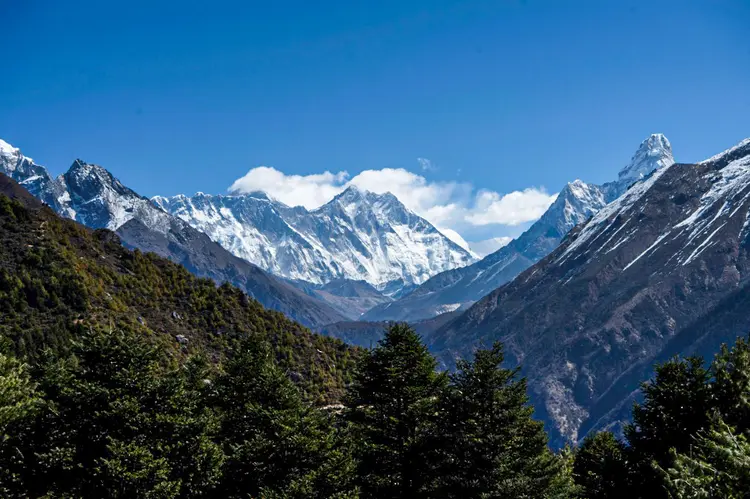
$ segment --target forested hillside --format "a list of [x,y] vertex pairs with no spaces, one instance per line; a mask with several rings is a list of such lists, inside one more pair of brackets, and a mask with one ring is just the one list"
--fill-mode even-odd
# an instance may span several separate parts
[[173,356],[202,351],[216,361],[230,354],[235,343],[251,334],[270,342],[280,366],[314,398],[322,402],[339,400],[356,351],[339,341],[317,335],[279,313],[265,309],[257,302],[230,285],[216,286],[212,280],[196,278],[182,267],[158,256],[124,249],[115,234],[107,230],[92,231],[72,221],[60,218],[7,177],[0,176],[0,203],[0,331],[19,355],[37,358],[44,348],[64,349],[69,339],[88,329],[111,328],[135,332],[169,348]]
[[655,377],[643,385],[644,403],[635,406],[623,440],[608,432],[589,435],[579,448],[552,452],[541,422],[534,420],[525,382],[517,368],[508,368],[501,343],[475,350],[470,359],[458,360],[454,373],[441,372],[418,333],[405,324],[391,323],[371,350],[361,350],[312,333],[276,312],[270,312],[235,288],[192,276],[186,269],[160,257],[123,248],[115,234],[106,230],[92,231],[58,216],[9,179],[0,177],[0,366],[0,496],[12,498],[120,497],[125,498],[556,498],[744,498],[750,484],[750,445],[747,440],[750,390],[750,346],[744,339],[721,351],[708,367],[701,358],[673,359],[657,367]]

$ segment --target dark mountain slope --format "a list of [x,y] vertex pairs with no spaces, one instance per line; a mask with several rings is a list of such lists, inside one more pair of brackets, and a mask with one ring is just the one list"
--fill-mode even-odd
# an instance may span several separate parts
[[245,291],[248,295],[262,303],[264,307],[279,311],[291,318],[309,327],[314,327],[344,318],[330,306],[317,299],[309,296],[287,283],[269,274],[258,267],[231,254],[204,234],[194,229],[178,219],[169,219],[167,233],[150,229],[137,219],[132,219],[123,225],[116,231],[125,246],[155,253],[182,265],[195,275],[211,279],[219,283],[227,282]]
[[[375,321],[371,322],[361,321],[344,321],[319,327],[317,331],[328,336],[338,338],[352,345],[368,348],[374,347],[384,336],[386,329],[392,325],[395,321]],[[445,324],[459,316],[461,312],[449,312],[430,319],[410,323],[411,327],[422,337],[425,343],[429,343],[431,335]]]
[[92,230],[70,220],[61,218],[26,193],[12,180],[0,173],[0,337],[11,342],[19,353],[34,356],[46,347],[61,348],[84,327],[114,327],[133,330],[171,346],[175,354],[184,350],[201,350],[218,360],[230,351],[238,338],[255,333],[273,344],[278,363],[311,395],[322,401],[337,400],[341,393],[355,352],[340,341],[316,335],[278,312],[267,310],[238,289],[226,284],[219,287],[212,280],[196,278],[184,268],[154,254],[128,250],[122,246],[118,236],[106,229]]
[[348,279],[336,279],[322,285],[310,283],[305,281],[287,281],[293,286],[311,296],[321,300],[335,309],[337,313],[349,320],[357,320],[364,313],[377,305],[393,300],[365,281],[356,281]]
[[747,321],[738,317],[739,305],[747,295],[745,288],[750,280],[750,261],[748,257],[750,225],[750,140],[698,165],[679,164],[658,170],[597,213],[588,223],[575,229],[553,253],[483,299],[431,337],[431,346],[449,364],[456,355],[466,355],[474,346],[500,339],[505,344],[509,363],[522,362],[537,410],[558,440],[579,438],[590,427],[605,424],[623,399],[636,390],[655,360],[688,351],[711,352],[721,342],[746,332]]

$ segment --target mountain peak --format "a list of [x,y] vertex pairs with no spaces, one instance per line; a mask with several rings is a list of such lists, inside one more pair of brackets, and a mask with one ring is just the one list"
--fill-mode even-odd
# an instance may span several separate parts
[[20,149],[14,147],[10,144],[1,139],[0,140],[0,155],[9,156],[15,156],[20,155]]
[[9,162],[18,163],[24,160],[28,163],[33,163],[33,159],[29,157],[24,156],[21,152],[19,148],[15,147],[4,140],[0,139],[0,161],[4,162],[9,167],[14,167],[14,164],[9,164]]
[[272,202],[280,202],[272,198],[266,191],[255,190],[257,191],[252,191],[244,193],[244,196],[259,200],[267,201]]
[[92,173],[96,173],[100,174],[104,173],[106,176],[110,176],[109,172],[102,167],[97,165],[88,163],[81,159],[76,159],[69,168],[66,175],[82,176],[86,176]]
[[396,196],[390,192],[378,193],[364,189],[355,185],[350,184],[340,193],[333,198],[333,201],[340,200],[351,202],[366,200],[372,203],[376,202],[387,203],[395,203],[402,205],[401,201]]
[[393,194],[389,190],[381,194],[376,193],[369,191],[366,192],[368,198],[375,200],[390,202],[396,202],[402,204],[400,200]]
[[358,200],[363,198],[363,196],[367,191],[362,190],[354,185],[349,185],[340,193],[334,197],[334,200]]
[[654,133],[643,141],[632,158],[630,163],[619,172],[618,178],[618,182],[626,182],[631,183],[637,181],[646,177],[653,171],[663,167],[670,166],[675,162],[673,157],[671,144],[667,138],[662,133]]

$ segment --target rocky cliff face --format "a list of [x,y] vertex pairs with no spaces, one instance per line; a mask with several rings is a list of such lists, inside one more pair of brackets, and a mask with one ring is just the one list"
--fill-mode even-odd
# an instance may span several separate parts
[[544,419],[557,444],[583,437],[589,430],[613,423],[629,407],[641,381],[649,375],[652,364],[676,354],[697,353],[712,355],[722,343],[750,330],[750,314],[746,314],[750,288],[750,139],[700,164],[664,165],[642,179],[576,229],[550,255],[486,297],[431,336],[431,346],[449,366],[455,357],[468,355],[475,346],[499,340],[505,344],[509,363],[522,365],[538,415]]
[[563,238],[572,228],[581,223],[626,191],[628,187],[658,169],[674,164],[670,142],[661,134],[653,134],[642,142],[628,165],[621,169],[617,180],[603,185],[587,184],[579,180],[567,184],[544,215],[523,234],[496,252],[469,266],[444,272],[433,277],[402,299],[380,305],[363,316],[363,320],[419,320],[429,318],[445,312],[464,309],[479,299],[510,280],[555,249]]

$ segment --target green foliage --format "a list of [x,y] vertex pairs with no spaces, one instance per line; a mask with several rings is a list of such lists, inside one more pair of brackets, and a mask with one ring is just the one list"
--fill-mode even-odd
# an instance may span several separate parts
[[27,367],[8,355],[0,353],[0,496],[8,498],[21,483],[22,479],[17,471],[22,460],[18,443],[13,437],[16,428],[25,424],[43,408],[42,402],[36,389],[36,385],[30,379]]
[[36,385],[32,382],[28,373],[28,366],[22,364],[12,357],[0,352],[0,444],[8,438],[6,432],[8,428],[27,418],[40,409],[40,400],[36,389]]
[[724,421],[741,432],[750,431],[750,341],[739,337],[732,349],[724,344],[711,365],[711,372],[713,376],[712,390],[716,405]]
[[671,496],[677,499],[697,499],[701,498],[732,499],[741,499],[750,497],[750,443],[744,434],[737,434],[735,430],[719,419],[712,428],[699,433],[690,452],[686,453],[673,452],[674,462],[673,467],[663,472]]
[[[214,281],[196,278],[181,266],[156,256],[122,248],[116,235],[106,230],[91,231],[69,220],[60,219],[49,208],[29,208],[0,194],[0,337],[11,339],[16,355],[34,360],[47,348],[60,352],[68,348],[70,341],[87,328],[111,327],[139,334],[171,349],[177,357],[195,352],[204,353],[214,364],[220,361],[249,335],[270,343],[276,361],[302,388],[306,398],[320,404],[340,401],[356,360],[357,350],[331,338],[316,335],[277,312],[267,310],[239,290],[227,284],[217,287]],[[187,338],[187,345],[175,341],[178,334]]]
[[194,400],[199,400],[202,384],[196,383],[196,362],[190,361],[176,368],[160,365],[164,360],[155,347],[128,333],[92,331],[88,333],[72,346],[70,355],[58,356],[50,351],[41,367],[39,388],[49,405],[27,424],[17,427],[11,441],[25,458],[14,465],[25,486],[17,494],[36,497],[51,494],[91,497],[195,497],[212,488],[218,479],[223,456],[220,449],[210,438],[215,427],[214,419]]
[[358,481],[364,497],[386,497],[399,498],[416,497],[423,492],[428,474],[428,464],[424,458],[424,445],[433,428],[433,420],[439,395],[447,380],[445,376],[436,373],[436,360],[428,352],[418,335],[406,324],[396,324],[390,327],[376,348],[361,361],[346,400],[346,418],[352,425],[357,444],[356,454],[359,461]]
[[740,337],[732,348],[723,345],[712,364],[710,371],[712,377],[709,387],[712,394],[712,414],[705,428],[691,434],[686,447],[674,447],[671,452],[672,460],[669,466],[659,467],[671,496],[677,498],[750,498],[750,444],[747,437],[750,426],[750,342]]
[[38,393],[47,404],[32,410],[25,406],[38,405],[36,391],[20,365],[12,362],[0,377],[0,386],[16,388],[1,391],[0,413],[6,415],[0,458],[0,489],[5,497],[108,497],[139,498],[248,497],[357,497],[352,482],[354,467],[349,447],[330,412],[311,406],[275,363],[271,348],[248,337],[234,357],[218,372],[200,356],[174,360],[166,348],[157,346],[135,334],[121,331],[91,330],[78,339],[66,355],[48,351],[37,369]]
[[574,470],[575,481],[582,486],[584,497],[624,497],[643,498],[664,497],[687,498],[750,498],[750,446],[747,439],[750,426],[750,343],[741,337],[732,348],[723,346],[707,370],[701,358],[673,359],[656,367],[656,377],[643,385],[644,402],[633,407],[633,424],[626,428],[627,446],[616,440],[611,434],[601,433],[588,437],[577,452]]
[[438,457],[431,495],[450,498],[503,498],[507,497],[524,498],[567,497],[571,493],[570,478],[566,479],[565,461],[547,450],[547,438],[541,423],[532,419],[533,408],[528,404],[525,379],[519,378],[517,369],[512,370],[501,368],[504,358],[501,345],[497,343],[490,349],[476,351],[473,362],[459,361],[457,372],[451,375],[450,384],[444,392],[439,404],[437,428],[434,445]]
[[588,499],[626,498],[630,497],[628,451],[623,443],[616,438],[611,432],[599,432],[586,437],[576,452],[573,470],[574,479],[581,487],[581,494]]
[[220,493],[221,497],[254,497],[274,494],[286,497],[328,497],[335,493],[346,491],[353,464],[347,452],[339,446],[338,437],[329,414],[304,403],[296,387],[276,366],[270,353],[262,344],[248,341],[227,365],[225,373],[217,379],[214,398],[221,420],[219,439],[227,456],[223,472],[224,478]]
[[5,437],[0,448],[0,486],[4,497],[239,498],[475,497],[563,498],[572,495],[569,453],[558,456],[548,451],[540,423],[532,422],[523,381],[514,372],[501,368],[501,348],[478,352],[473,362],[462,363],[460,371],[449,379],[435,371],[435,359],[427,353],[418,336],[405,325],[392,326],[380,345],[365,358],[348,397],[343,419],[337,416],[337,408],[315,408],[278,366],[270,346],[251,335],[237,346],[233,356],[217,367],[200,356],[174,356],[171,350],[130,331],[95,329],[83,331],[66,352],[45,351],[33,371],[33,381],[22,365],[3,356],[2,387],[0,413],[15,415],[3,418]]
[[639,497],[667,497],[661,477],[655,466],[668,467],[672,461],[672,449],[682,452],[687,451],[690,444],[690,437],[709,425],[711,408],[713,404],[712,391],[709,382],[712,374],[703,366],[703,359],[699,357],[692,357],[682,360],[676,358],[656,367],[655,379],[642,385],[644,400],[643,404],[636,404],[633,409],[633,423],[624,430],[631,449],[630,456],[637,480],[633,483]]

